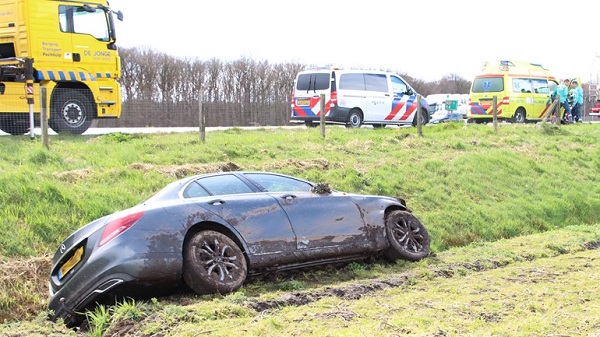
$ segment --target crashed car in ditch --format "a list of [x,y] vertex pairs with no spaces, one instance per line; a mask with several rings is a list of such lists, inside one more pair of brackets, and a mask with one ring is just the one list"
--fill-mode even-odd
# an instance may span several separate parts
[[171,183],[148,199],[133,207],[95,220],[76,231],[61,244],[52,259],[49,286],[50,296],[48,305],[52,319],[62,318],[69,327],[82,323],[85,311],[106,300],[120,296],[133,297],[185,285],[198,294],[232,292],[241,287],[249,275],[261,272],[359,260],[375,256],[416,261],[426,257],[430,250],[430,238],[425,226],[411,213],[403,199],[384,196],[351,194],[330,189],[327,184],[318,184],[286,175],[268,172],[239,171],[214,173],[192,176]]

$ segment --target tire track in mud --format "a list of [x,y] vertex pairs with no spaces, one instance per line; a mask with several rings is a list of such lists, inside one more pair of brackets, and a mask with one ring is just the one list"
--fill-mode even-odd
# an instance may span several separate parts
[[[348,285],[336,287],[326,287],[322,290],[310,291],[299,291],[282,294],[279,299],[262,301],[258,301],[247,303],[251,308],[258,312],[263,312],[277,309],[289,306],[303,306],[317,301],[324,298],[333,297],[345,300],[358,300],[364,296],[368,296],[377,292],[410,284],[413,280],[418,279],[452,278],[456,275],[463,276],[464,272],[456,272],[459,271],[480,272],[503,268],[518,262],[527,261],[532,261],[543,258],[552,258],[566,254],[573,254],[578,251],[559,251],[553,256],[542,257],[520,256],[522,261],[515,260],[511,261],[478,260],[471,263],[452,263],[432,266],[428,269],[432,272],[424,276],[419,276],[414,272],[409,271],[397,274],[387,279],[376,279],[365,282],[359,282]],[[600,241],[595,241],[585,244],[582,250],[594,250],[600,248]]]

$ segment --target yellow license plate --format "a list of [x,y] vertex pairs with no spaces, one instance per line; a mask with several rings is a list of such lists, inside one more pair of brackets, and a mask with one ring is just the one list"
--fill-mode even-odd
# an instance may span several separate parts
[[83,254],[83,246],[80,246],[74,253],[72,257],[63,264],[59,270],[58,276],[59,280],[60,280],[80,262],[82,258]]
[[296,102],[297,105],[300,106],[309,106],[310,104],[310,100],[308,99],[298,99]]

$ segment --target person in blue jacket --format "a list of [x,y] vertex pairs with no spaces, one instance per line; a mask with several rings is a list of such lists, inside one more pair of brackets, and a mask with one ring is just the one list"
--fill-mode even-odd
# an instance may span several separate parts
[[583,89],[578,84],[577,80],[573,80],[571,83],[571,93],[573,97],[573,105],[571,110],[571,114],[573,118],[574,123],[578,122],[582,122],[581,115],[581,109],[583,105],[584,96],[583,93]]
[[558,94],[560,98],[560,105],[565,109],[565,113],[562,119],[566,122],[571,122],[571,107],[568,102],[570,79],[565,78],[562,83],[556,86],[552,95],[553,99]]

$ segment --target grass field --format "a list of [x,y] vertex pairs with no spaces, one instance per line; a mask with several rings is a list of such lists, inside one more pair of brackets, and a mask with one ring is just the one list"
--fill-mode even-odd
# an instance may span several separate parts
[[[207,143],[201,143],[197,134],[130,135],[117,133],[100,136],[52,137],[49,151],[26,137],[0,137],[0,261],[3,271],[0,281],[0,336],[65,334],[70,331],[45,320],[46,282],[50,256],[64,237],[91,220],[138,203],[169,182],[186,175],[217,170],[266,170],[295,175],[317,182],[326,182],[337,190],[402,197],[431,232],[433,256],[419,263],[382,264],[352,264],[330,270],[305,271],[255,280],[236,293],[223,297],[182,294],[149,302],[133,302],[91,313],[88,335],[184,336],[242,334],[248,335],[451,336],[465,335],[482,336],[600,335],[599,316],[597,282],[598,217],[600,213],[600,157],[598,125],[582,124],[563,126],[502,124],[497,132],[487,125],[444,124],[425,128],[421,138],[414,128],[357,129],[329,128],[324,139],[317,129],[262,129],[249,131],[236,128],[207,134]],[[326,295],[332,293],[363,294],[357,298]]]

